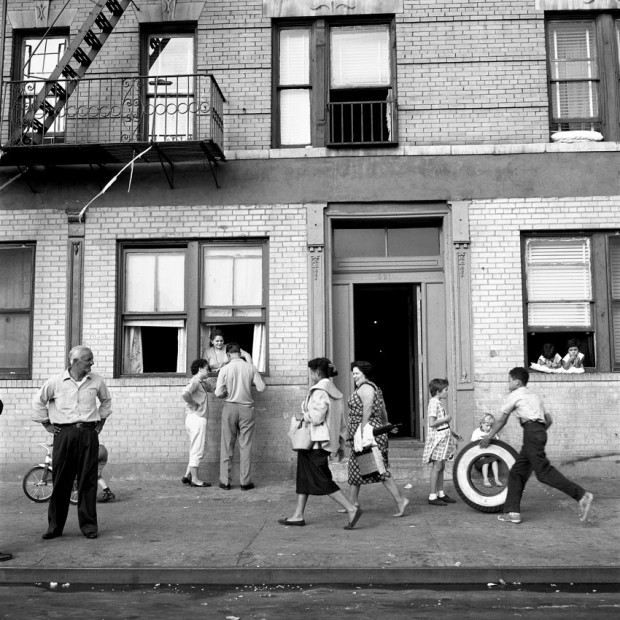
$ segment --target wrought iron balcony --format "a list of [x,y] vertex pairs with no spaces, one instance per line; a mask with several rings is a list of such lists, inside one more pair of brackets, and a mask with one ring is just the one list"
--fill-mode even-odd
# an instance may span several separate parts
[[[12,81],[5,83],[3,91],[2,114],[3,121],[1,165],[100,163],[126,163],[129,154],[136,154],[152,143],[169,163],[196,159],[223,160],[224,135],[223,114],[224,97],[214,77],[207,74],[162,76],[104,76],[77,80],[77,85],[65,79],[51,84],[43,80]],[[32,105],[36,94],[44,87],[50,92],[42,107],[33,114]],[[69,85],[76,88],[68,98],[67,91]],[[55,120],[46,129],[46,118]]]
[[328,102],[329,132],[328,146],[333,147],[386,146],[397,145],[396,119],[397,121],[396,102],[389,98],[384,100]]

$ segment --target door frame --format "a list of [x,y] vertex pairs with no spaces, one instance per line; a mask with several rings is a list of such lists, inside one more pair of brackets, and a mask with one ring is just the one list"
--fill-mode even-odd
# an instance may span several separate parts
[[[334,287],[341,285],[349,286],[350,318],[353,319],[353,284],[409,284],[421,287],[417,300],[418,333],[418,411],[421,439],[424,440],[426,412],[429,397],[425,387],[430,379],[428,350],[430,342],[426,327],[424,301],[426,288],[429,284],[442,285],[444,294],[445,306],[446,366],[445,373],[451,384],[455,385],[453,367],[454,353],[452,345],[448,344],[454,342],[452,322],[453,310],[452,296],[448,294],[450,287],[452,262],[449,258],[451,232],[450,210],[447,203],[413,203],[399,204],[385,203],[371,204],[349,203],[329,204],[324,212],[325,276],[325,301],[326,311],[325,334],[326,339],[325,348],[328,357],[334,359],[335,348],[334,319]],[[407,259],[377,259],[341,261],[335,267],[333,257],[333,224],[349,221],[380,220],[396,221],[401,220],[413,221],[418,220],[440,220],[440,257],[414,257]],[[350,395],[352,388],[349,367],[340,368],[340,372],[349,378],[341,383],[348,386]],[[349,335],[349,359],[353,353],[353,327],[351,319],[348,323]],[[456,395],[453,390],[451,397],[453,408],[456,403]]]

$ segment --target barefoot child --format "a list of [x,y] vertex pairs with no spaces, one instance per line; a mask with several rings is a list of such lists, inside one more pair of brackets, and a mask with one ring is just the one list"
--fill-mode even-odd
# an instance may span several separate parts
[[523,428],[523,446],[509,474],[506,500],[504,506],[505,513],[498,516],[498,520],[515,524],[521,523],[520,504],[524,489],[530,474],[534,471],[538,480],[542,483],[557,489],[579,502],[580,521],[585,521],[592,505],[593,495],[565,477],[551,465],[545,453],[545,448],[547,441],[547,431],[552,423],[552,419],[539,396],[528,389],[529,373],[526,368],[516,367],[509,371],[508,378],[509,395],[500,409],[502,416],[493,426],[489,432],[480,442],[480,448],[485,449],[492,439],[505,425],[513,411]]
[[432,379],[429,384],[431,398],[428,407],[428,434],[422,460],[432,466],[430,477],[430,491],[428,504],[435,506],[445,506],[449,503],[456,503],[456,501],[445,494],[443,489],[445,460],[453,459],[456,449],[456,443],[449,425],[452,416],[447,414],[444,406],[448,393],[448,381],[444,379]]
[[[489,488],[493,487],[489,478],[489,465],[491,465],[493,475],[496,487],[504,487],[503,483],[499,478],[499,468],[498,459],[492,456],[487,456],[476,461],[474,465],[476,469],[481,470],[483,478],[483,486]],[[478,441],[488,434],[495,422],[495,417],[491,414],[485,414],[481,420],[479,428],[474,430],[471,437],[471,441]],[[500,439],[498,435],[494,435],[493,439]]]

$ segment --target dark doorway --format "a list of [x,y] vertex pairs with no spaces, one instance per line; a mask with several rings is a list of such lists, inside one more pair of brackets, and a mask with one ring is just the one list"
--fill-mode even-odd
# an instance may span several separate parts
[[403,424],[398,436],[420,438],[419,423],[415,412],[416,394],[416,345],[415,287],[411,284],[391,285],[354,285],[354,343],[355,359],[368,361],[374,366],[376,383],[382,389],[390,422]]

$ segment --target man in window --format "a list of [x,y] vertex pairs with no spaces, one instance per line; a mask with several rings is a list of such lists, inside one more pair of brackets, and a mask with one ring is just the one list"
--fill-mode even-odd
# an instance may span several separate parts
[[252,441],[254,430],[254,402],[252,394],[252,384],[261,393],[267,388],[260,374],[254,365],[241,359],[241,349],[238,343],[232,342],[226,345],[226,350],[231,361],[221,369],[218,376],[215,392],[216,397],[226,399],[222,414],[220,465],[220,478],[219,487],[226,490],[231,490],[232,461],[237,440],[239,440],[240,460],[240,485],[242,490],[250,490],[254,488],[251,478],[251,461]]
[[73,483],[77,476],[78,488],[78,518],[80,529],[85,537],[91,539],[98,538],[98,528],[96,506],[99,444],[98,435],[111,412],[111,396],[101,376],[90,372],[94,362],[92,350],[79,344],[69,352],[69,367],[61,374],[47,380],[33,399],[34,421],[43,424],[47,431],[54,435],[53,466],[53,488],[48,511],[48,531],[41,537],[47,540],[61,536],[66,522]]

